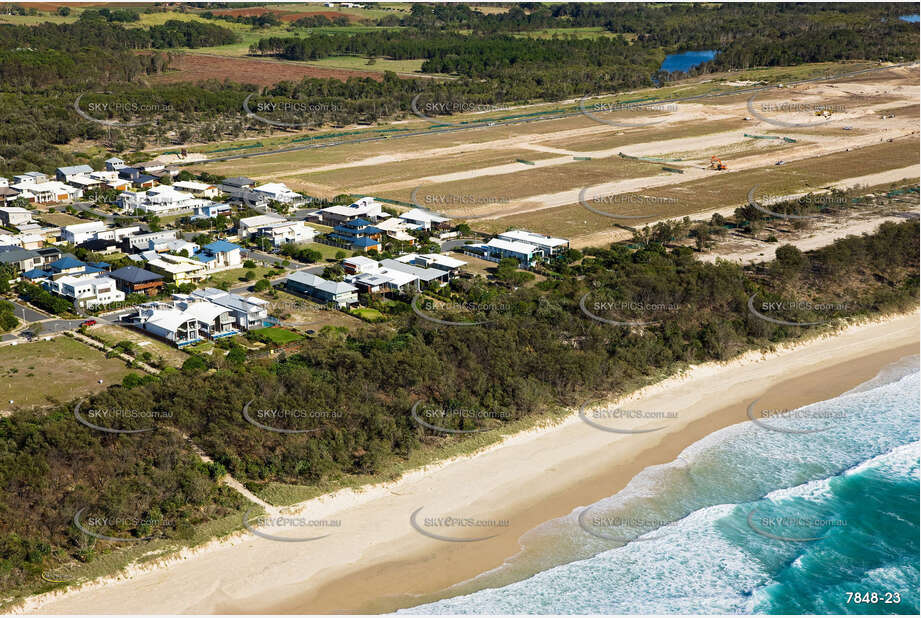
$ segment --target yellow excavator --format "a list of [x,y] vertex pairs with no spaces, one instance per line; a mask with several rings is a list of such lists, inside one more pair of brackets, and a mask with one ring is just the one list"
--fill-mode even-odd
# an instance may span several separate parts
[[714,154],[711,158],[709,169],[718,171],[722,171],[727,170],[727,166],[718,158]]

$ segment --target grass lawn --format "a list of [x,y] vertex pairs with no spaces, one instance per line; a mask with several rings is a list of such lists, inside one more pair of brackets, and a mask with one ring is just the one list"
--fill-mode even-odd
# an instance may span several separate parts
[[251,270],[255,272],[256,278],[249,283],[253,284],[257,281],[262,278],[264,274],[270,273],[275,274],[278,270],[257,265],[255,268],[249,269],[244,268],[232,269],[215,273],[205,280],[204,284],[211,287],[218,287],[224,282],[228,282],[232,288],[248,282],[244,279],[247,271]]
[[328,68],[352,69],[374,71],[392,71],[398,73],[408,73],[421,72],[421,67],[425,60],[421,59],[394,60],[387,58],[377,58],[373,64],[368,64],[368,59],[361,56],[335,56],[304,63],[309,65]]
[[369,322],[377,322],[386,320],[385,316],[378,310],[371,308],[361,308],[350,311],[350,314]]
[[260,336],[263,336],[275,343],[282,345],[304,339],[304,336],[292,331],[279,327],[268,327],[266,328],[258,329],[251,331]]
[[57,336],[48,341],[42,340],[30,343],[0,347],[0,395],[2,399],[0,410],[9,411],[14,408],[23,409],[48,406],[65,402],[103,390],[111,384],[118,383],[130,371],[121,359],[106,359],[104,353],[66,336]]
[[85,223],[89,220],[79,218],[65,213],[59,212],[51,213],[35,211],[35,217],[51,225],[60,227],[74,224]]

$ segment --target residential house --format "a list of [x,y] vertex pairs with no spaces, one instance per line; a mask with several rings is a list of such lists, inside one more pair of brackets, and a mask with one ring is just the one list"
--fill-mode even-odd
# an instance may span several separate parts
[[126,191],[120,194],[117,199],[117,204],[127,212],[131,213],[139,211],[145,213],[159,215],[166,215],[192,211],[197,206],[206,203],[196,198],[192,194],[180,191],[169,185],[161,185],[144,191]]
[[365,273],[370,273],[376,271],[380,267],[377,261],[364,256],[356,256],[354,257],[344,259],[341,263],[345,273],[353,275]]
[[347,245],[354,250],[366,251],[373,249],[380,251],[381,246],[380,239],[383,235],[383,231],[372,225],[369,221],[359,218],[341,224],[336,226],[333,233],[329,234],[329,238],[335,242]]
[[73,166],[58,167],[55,175],[57,180],[65,183],[69,183],[73,177],[84,176],[91,174],[94,171],[92,167],[88,165],[77,165]]
[[149,250],[151,241],[155,242],[163,240],[169,240],[178,238],[178,232],[175,230],[164,230],[160,231],[133,235],[126,238],[122,241],[125,252],[133,252]]
[[341,309],[357,305],[358,301],[358,289],[353,285],[343,282],[330,281],[303,271],[295,271],[284,280],[284,286],[289,290],[301,294],[325,304],[332,304]]
[[251,191],[255,185],[255,181],[245,177],[233,177],[224,179],[219,186],[220,191],[236,199],[240,199]]
[[132,186],[138,189],[148,189],[153,187],[159,180],[155,177],[144,173],[139,169],[135,167],[123,167],[118,170],[120,179],[130,182]]
[[454,273],[468,263],[461,260],[442,254],[417,254],[411,253],[395,258],[397,261],[425,268],[432,268]]
[[43,265],[42,259],[40,254],[33,250],[27,250],[17,246],[9,245],[4,246],[0,246],[0,267],[4,266],[12,268],[15,273],[27,272]]
[[167,281],[179,284],[202,280],[207,277],[207,266],[201,262],[194,259],[168,254],[163,254],[147,262],[147,268],[152,271],[163,275]]
[[418,229],[428,230],[433,229],[440,229],[450,227],[450,218],[417,208],[401,214],[400,213],[399,218],[419,227]]
[[242,264],[241,251],[241,246],[222,240],[217,240],[202,247],[200,252],[196,253],[193,258],[206,265],[210,271],[220,270],[230,268],[238,267]]
[[86,274],[84,275],[67,275],[47,281],[42,285],[51,292],[75,302],[87,309],[92,309],[98,306],[102,306],[125,300],[125,294],[117,288],[114,280],[107,276],[96,274]]
[[282,183],[268,183],[261,186],[254,187],[253,192],[267,200],[271,201],[273,200],[282,203],[296,206],[308,202],[307,198],[295,192]]
[[221,215],[229,215],[231,211],[231,207],[228,204],[209,202],[195,207],[192,219],[213,219]]
[[316,230],[299,220],[293,221],[284,220],[279,222],[272,223],[258,227],[253,237],[258,238],[266,238],[270,240],[273,247],[277,248],[289,243],[297,244],[304,243],[313,242],[316,235]]
[[21,190],[21,196],[33,203],[43,203],[73,201],[82,197],[83,193],[81,189],[56,181],[46,181],[44,182],[30,182],[18,183],[11,188]]
[[217,186],[207,183],[195,181],[176,181],[172,186],[179,190],[189,193],[196,197],[203,198],[214,198],[218,196],[220,192]]
[[7,226],[13,226],[17,227],[21,225],[32,223],[32,213],[28,209],[17,207],[0,207],[0,223]]
[[164,285],[163,276],[134,266],[126,266],[110,273],[108,276],[114,280],[117,288],[126,294],[144,294],[149,296],[153,296],[157,295]]
[[31,172],[27,172],[23,174],[14,176],[14,183],[10,186],[14,186],[18,184],[26,185],[43,183],[49,180],[48,176],[41,172],[33,171]]
[[513,258],[519,261],[520,265],[525,268],[530,267],[544,256],[543,250],[538,246],[525,242],[504,240],[500,238],[495,238],[484,244],[478,244],[467,245],[463,247],[464,252],[480,257],[489,261],[497,262],[505,258]]
[[380,263],[383,268],[398,271],[412,275],[416,278],[416,289],[421,290],[428,285],[434,282],[440,284],[448,283],[451,278],[452,272],[436,268],[424,268],[392,259],[384,259]]
[[565,251],[569,248],[569,241],[565,239],[553,237],[524,230],[512,230],[496,235],[499,239],[516,242],[525,242],[539,247],[547,257],[555,256]]
[[214,288],[204,288],[193,292],[192,295],[209,301],[229,310],[239,328],[245,330],[264,327],[268,318],[267,301],[254,296],[245,297]]
[[71,244],[78,245],[88,240],[96,238],[98,233],[106,231],[107,227],[105,223],[101,221],[94,221],[92,222],[70,225],[62,228],[62,240]]
[[309,215],[313,220],[333,227],[360,218],[371,221],[375,221],[381,217],[382,210],[381,205],[369,197],[365,197],[358,200],[352,204],[347,206],[332,206],[314,212]]
[[105,161],[106,170],[111,171],[117,171],[125,167],[125,161],[118,157],[111,157]]
[[259,228],[271,225],[271,224],[288,222],[283,216],[267,214],[269,215],[259,215],[240,219],[238,227],[238,236],[242,239],[249,238],[256,234]]

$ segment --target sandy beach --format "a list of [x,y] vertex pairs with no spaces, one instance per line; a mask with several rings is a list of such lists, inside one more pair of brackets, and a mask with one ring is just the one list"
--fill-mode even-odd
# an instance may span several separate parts
[[[299,514],[312,520],[337,520],[340,525],[307,534],[303,528],[261,530],[275,536],[293,538],[328,535],[308,542],[283,542],[246,533],[205,547],[161,567],[137,571],[74,591],[30,599],[23,611],[35,613],[346,613],[384,612],[436,599],[442,590],[496,567],[519,550],[519,536],[535,526],[619,491],[643,468],[673,460],[685,447],[718,429],[748,420],[745,408],[755,400],[763,407],[790,409],[839,395],[875,376],[882,367],[919,351],[919,314],[915,313],[849,327],[832,335],[765,353],[750,353],[729,363],[701,365],[622,399],[616,405],[634,410],[671,412],[668,418],[619,420],[617,427],[624,430],[658,430],[646,433],[614,433],[594,427],[574,413],[557,425],[518,434],[477,454],[409,473],[398,481],[357,491],[345,490],[301,504]],[[488,529],[424,528],[454,540],[497,535],[478,542],[439,541],[414,529],[410,517],[417,511],[420,525],[426,518],[448,516],[507,522],[507,526]]]

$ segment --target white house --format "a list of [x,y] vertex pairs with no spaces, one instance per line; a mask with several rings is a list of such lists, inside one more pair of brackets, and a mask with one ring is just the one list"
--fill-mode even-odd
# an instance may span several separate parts
[[44,285],[52,292],[73,301],[78,301],[80,305],[88,309],[94,308],[98,306],[122,301],[126,298],[124,292],[118,290],[115,281],[109,277],[98,274],[78,276],[65,276],[46,281]]
[[195,181],[176,181],[172,186],[177,189],[187,192],[197,197],[208,198],[216,198],[220,193],[217,186],[206,183]]
[[360,218],[374,222],[381,217],[382,209],[381,204],[376,202],[370,197],[364,197],[347,206],[333,206],[322,209],[313,214],[318,221],[327,225],[334,226]]
[[510,241],[525,242],[536,246],[542,249],[545,255],[550,256],[556,255],[568,249],[569,245],[569,241],[565,239],[553,237],[524,230],[512,230],[496,235],[500,239]]
[[0,207],[0,222],[8,226],[12,226],[16,227],[28,224],[32,222],[32,212],[24,208],[16,207]]
[[80,198],[83,194],[83,190],[57,181],[35,182],[33,177],[33,181],[20,182],[11,186],[12,188],[22,191],[21,196],[35,203],[43,203],[72,201]]
[[150,249],[150,245],[151,241],[155,242],[165,240],[176,239],[179,233],[175,230],[162,230],[160,231],[133,235],[127,238],[129,249],[135,251],[142,251]]
[[259,227],[253,235],[253,237],[260,238],[266,238],[270,240],[273,247],[277,248],[289,243],[299,244],[313,242],[316,235],[316,230],[308,226],[302,221],[286,221],[274,223]]
[[207,266],[198,260],[169,254],[163,254],[147,262],[147,269],[162,275],[167,280],[178,284],[183,283],[197,281],[207,277]]
[[269,183],[256,187],[253,190],[256,194],[268,200],[272,200],[287,204],[298,205],[306,202],[308,199],[292,190],[282,183]]
[[92,222],[70,225],[62,228],[62,240],[75,245],[97,238],[97,233],[103,232],[107,230],[106,224],[100,220]]
[[283,216],[267,214],[244,218],[240,219],[238,227],[238,234],[240,238],[248,238],[257,233],[258,229],[276,223],[283,223],[288,221]]
[[117,202],[119,206],[129,213],[137,211],[158,215],[165,215],[191,211],[197,206],[202,205],[206,201],[195,198],[192,194],[180,191],[168,185],[160,185],[144,191],[125,191],[118,196]]
[[442,227],[450,221],[450,218],[438,215],[431,212],[416,208],[399,215],[399,218],[418,226],[422,229],[428,230],[434,228]]
[[88,165],[76,165],[56,168],[56,180],[66,183],[69,183],[73,177],[84,176],[92,173],[94,171],[92,167]]
[[217,240],[202,247],[200,252],[196,253],[192,258],[206,265],[209,271],[222,270],[222,269],[238,267],[242,264],[241,249],[239,245],[222,240]]
[[116,171],[122,168],[126,165],[124,160],[118,157],[111,157],[105,161],[106,170],[111,171]]

